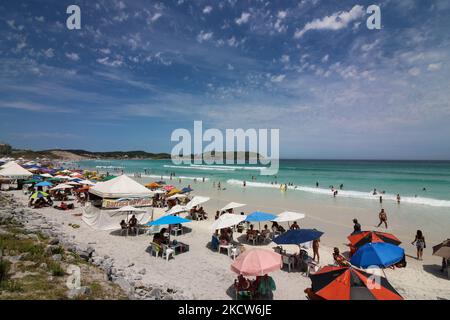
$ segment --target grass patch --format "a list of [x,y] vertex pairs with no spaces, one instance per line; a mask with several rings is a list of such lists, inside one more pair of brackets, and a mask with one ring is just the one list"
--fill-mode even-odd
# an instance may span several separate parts
[[53,276],[61,277],[65,275],[65,271],[61,265],[61,264],[55,261],[52,261],[48,263],[48,268],[50,272]]

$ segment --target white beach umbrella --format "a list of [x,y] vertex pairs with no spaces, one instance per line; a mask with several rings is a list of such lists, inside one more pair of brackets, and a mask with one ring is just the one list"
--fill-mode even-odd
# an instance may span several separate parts
[[164,215],[170,215],[179,213],[184,212],[188,211],[186,210],[188,209],[184,206],[176,205],[175,206],[170,209],[171,210],[166,211],[166,214]]
[[176,194],[174,195],[173,195],[167,198],[168,200],[172,200],[176,199],[185,198],[188,196],[184,194]]
[[210,227],[214,230],[226,228],[237,225],[238,224],[246,219],[248,217],[245,215],[231,214],[227,213],[222,215],[216,220],[214,222]]
[[246,204],[239,203],[233,202],[231,202],[229,203],[221,209],[219,210],[222,211],[226,211],[232,209],[238,208],[241,207],[246,206]]
[[69,181],[71,182],[67,182],[67,184],[75,186],[81,185],[79,183],[74,181]]
[[305,216],[305,214],[301,213],[286,211],[279,214],[276,219],[275,219],[272,221],[279,222],[286,222],[299,220],[304,218]]
[[190,210],[190,209],[194,208],[194,207],[206,202],[210,200],[210,198],[208,197],[199,196],[195,196],[186,206],[186,209]]
[[48,190],[60,190],[73,188],[73,186],[68,184],[60,184],[56,186]]
[[95,183],[91,181],[86,179],[87,180],[84,180],[78,181],[79,184],[84,185],[89,185],[94,186],[95,184]]
[[47,178],[52,178],[53,176],[52,175],[48,173],[43,173],[45,174],[40,174],[40,176]]
[[121,212],[146,212],[146,210],[141,208],[137,208],[133,206],[128,205],[120,208],[114,211]]

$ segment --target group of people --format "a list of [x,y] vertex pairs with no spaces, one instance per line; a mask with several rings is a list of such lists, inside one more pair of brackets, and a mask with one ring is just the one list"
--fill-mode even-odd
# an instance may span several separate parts
[[120,223],[120,226],[122,230],[126,230],[130,232],[133,232],[137,234],[138,221],[135,215],[132,215],[132,216],[128,222],[128,223],[124,220],[123,219]]
[[276,284],[272,277],[266,274],[262,276],[257,276],[255,280],[251,280],[241,275],[238,276],[234,284],[238,299],[245,299],[260,298],[273,299],[273,293],[276,289]]

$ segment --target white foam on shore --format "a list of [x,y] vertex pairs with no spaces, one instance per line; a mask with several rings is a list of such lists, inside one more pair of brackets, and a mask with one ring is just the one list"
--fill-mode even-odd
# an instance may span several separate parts
[[[393,201],[397,201],[396,195],[388,194],[380,194],[374,195],[370,192],[365,192],[350,190],[337,190],[338,192],[337,197],[353,198],[379,201],[379,197],[382,196],[383,201],[386,200]],[[450,201],[423,197],[410,197],[405,196],[401,197],[401,203],[406,203],[439,207],[450,207]],[[296,185],[298,186],[288,186],[287,188],[291,190],[307,192],[317,194],[324,194],[332,197],[332,191],[329,189],[310,187]],[[246,187],[281,189],[281,184],[272,184],[270,183],[246,181]],[[230,179],[226,182],[231,185],[243,186],[243,180]]]
[[165,165],[163,166],[167,168],[186,169],[204,170],[223,171],[235,171],[235,169],[233,168],[209,167],[205,166],[201,166],[193,165],[189,166],[171,165]]
[[[139,177],[144,178],[154,178],[158,179],[169,180],[177,181],[178,179],[191,180],[196,180],[201,181],[204,179],[205,181],[209,181],[209,178],[203,177],[182,176],[174,176],[171,178],[170,176],[160,175],[149,175],[143,174]],[[132,174],[128,174],[128,176],[133,177],[135,176]]]

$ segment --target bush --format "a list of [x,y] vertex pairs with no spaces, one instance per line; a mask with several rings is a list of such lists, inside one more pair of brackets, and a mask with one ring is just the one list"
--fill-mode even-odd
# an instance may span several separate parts
[[59,263],[55,262],[51,262],[48,267],[50,271],[53,276],[63,276],[65,275],[65,271],[61,266]]

